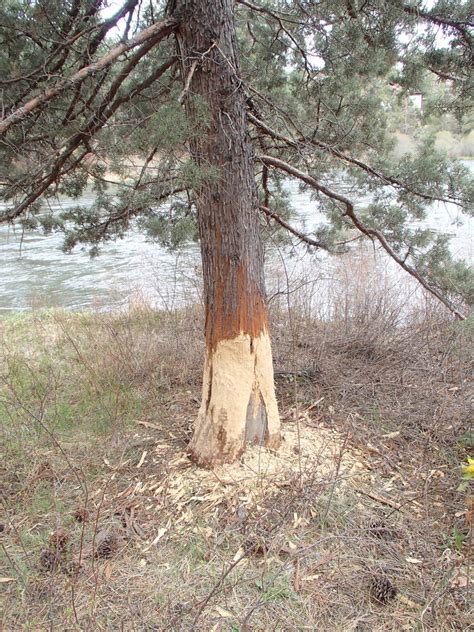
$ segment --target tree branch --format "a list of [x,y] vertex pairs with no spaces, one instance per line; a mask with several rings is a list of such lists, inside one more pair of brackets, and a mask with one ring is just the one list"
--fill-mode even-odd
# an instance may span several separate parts
[[[109,215],[106,219],[96,225],[95,227],[100,229],[96,241],[102,241],[111,225],[121,222],[128,222],[133,217],[144,211],[148,207],[142,206],[138,206],[130,209],[129,207],[114,214]],[[165,192],[161,194],[154,199],[154,203],[163,202],[167,199],[186,190],[184,187],[178,187],[176,188]]]
[[[31,206],[52,183],[65,173],[61,170],[77,148],[86,143],[107,121],[123,103],[129,100],[138,93],[149,87],[176,62],[176,58],[172,58],[155,70],[152,74],[139,84],[134,86],[130,91],[116,98],[105,111],[101,108],[99,117],[96,113],[86,126],[71,138],[61,152],[59,156],[50,169],[49,173],[38,183],[36,187],[19,205],[0,214],[0,222],[12,222]],[[113,96],[117,91],[108,92]],[[73,165],[77,166],[77,159]],[[85,154],[89,153],[87,147]],[[82,159],[84,154],[80,154]]]
[[274,18],[280,25],[282,20],[295,25],[303,26],[307,26],[307,22],[298,20],[289,14],[286,14],[280,11],[276,12],[271,10],[267,7],[258,6],[252,3],[247,0],[236,0],[237,4],[244,6],[255,12]]
[[459,312],[450,300],[444,296],[425,279],[411,266],[398,256],[387,241],[384,235],[380,231],[365,226],[356,215],[353,203],[345,196],[326,187],[310,175],[299,170],[287,163],[271,156],[263,155],[259,157],[262,163],[266,165],[277,169],[299,179],[317,190],[324,195],[342,204],[345,208],[344,215],[348,217],[357,229],[371,239],[376,239],[391,258],[402,268],[418,281],[423,287],[441,302],[460,320],[465,320],[466,316]]
[[266,216],[271,218],[284,228],[303,242],[309,245],[317,248],[321,248],[329,251],[329,249],[326,245],[307,236],[293,227],[284,220],[280,216],[265,205],[260,205],[259,208]]
[[348,163],[358,167],[370,175],[377,178],[386,184],[406,191],[428,201],[437,201],[455,204],[462,207],[462,204],[453,198],[445,198],[424,193],[415,190],[396,178],[379,172],[369,165],[357,159],[347,155],[331,146],[323,142],[312,139],[305,138],[294,140],[283,135],[272,129],[265,123],[253,115],[249,111],[247,115],[249,121],[251,122],[265,134],[295,149],[300,149],[306,145],[317,147]]
[[[57,75],[64,65],[70,54],[73,49],[73,44],[83,37],[98,30],[98,34],[88,43],[89,51],[91,46],[97,47],[102,41],[109,30],[115,26],[117,22],[136,6],[137,0],[128,0],[124,6],[112,16],[103,22],[80,30],[76,29],[69,39],[64,39],[59,42],[55,42],[47,59],[38,67],[27,75],[4,81],[0,81],[0,85],[5,85],[19,81],[32,79],[37,77],[17,99],[10,109],[15,109],[39,84],[44,79],[48,76],[53,76]],[[85,15],[82,20],[86,21],[93,16],[94,4],[92,4],[90,9]],[[69,26],[64,32],[64,37],[69,35],[75,19],[74,17]],[[53,67],[48,67],[58,55],[60,55],[59,59]]]
[[71,76],[60,81],[37,96],[5,118],[0,124],[0,134],[2,135],[14,124],[23,119],[40,106],[43,105],[57,96],[66,89],[71,87],[80,83],[89,76],[105,68],[112,63],[125,52],[145,43],[151,38],[155,39],[155,43],[166,37],[175,29],[178,24],[178,20],[172,17],[170,17],[149,27],[127,42],[118,45],[97,61],[89,65],[82,68]]
[[458,32],[466,43],[469,49],[472,49],[472,38],[469,32],[468,28],[472,28],[474,24],[471,22],[459,21],[442,16],[422,9],[417,6],[401,4],[403,11],[408,14],[432,23],[442,27],[450,27]]

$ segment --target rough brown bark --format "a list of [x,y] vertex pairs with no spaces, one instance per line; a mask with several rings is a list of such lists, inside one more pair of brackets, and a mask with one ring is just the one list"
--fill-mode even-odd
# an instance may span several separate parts
[[203,399],[196,429],[190,448],[197,461],[208,466],[235,459],[249,441],[275,446],[279,443],[279,423],[273,385],[273,374],[264,287],[262,242],[259,230],[253,156],[247,130],[245,97],[239,78],[239,66],[232,0],[188,0],[186,18],[179,30],[178,39],[183,66],[183,78],[186,94],[186,107],[191,121],[201,121],[190,143],[191,156],[201,170],[208,174],[196,188],[206,310],[205,330],[207,353],[204,375]]

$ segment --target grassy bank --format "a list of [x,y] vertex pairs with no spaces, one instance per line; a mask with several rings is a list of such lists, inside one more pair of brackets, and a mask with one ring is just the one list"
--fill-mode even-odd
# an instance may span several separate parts
[[468,615],[472,505],[468,488],[461,488],[460,466],[469,452],[473,322],[457,324],[428,304],[400,323],[396,297],[372,293],[349,293],[334,306],[331,319],[317,319],[293,293],[289,312],[284,297],[271,303],[277,391],[281,409],[284,443],[277,455],[253,448],[238,463],[209,472],[198,470],[186,458],[186,446],[199,403],[202,357],[201,314],[198,308],[159,314],[143,305],[120,314],[46,312],[8,317],[0,321],[1,353],[0,413],[3,449],[2,587],[5,601],[2,629],[135,630],[463,630],[471,623]]

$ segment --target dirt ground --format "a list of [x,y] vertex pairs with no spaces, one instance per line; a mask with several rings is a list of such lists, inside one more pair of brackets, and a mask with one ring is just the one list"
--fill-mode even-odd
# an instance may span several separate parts
[[461,479],[461,465],[472,452],[473,322],[457,323],[438,313],[425,314],[402,326],[393,326],[386,315],[328,323],[297,315],[290,322],[276,309],[272,317],[276,384],[284,439],[277,453],[253,446],[238,462],[209,471],[197,469],[187,458],[186,447],[199,404],[202,354],[199,311],[162,315],[138,308],[125,315],[43,313],[1,320],[0,418],[2,423],[2,458],[1,581],[4,630],[216,630],[229,631],[306,630],[331,631],[468,630],[472,624],[472,483]]

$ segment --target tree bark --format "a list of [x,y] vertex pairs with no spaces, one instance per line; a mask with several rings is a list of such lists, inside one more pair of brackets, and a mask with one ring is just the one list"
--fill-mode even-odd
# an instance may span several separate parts
[[280,441],[280,423],[274,388],[272,358],[265,298],[262,243],[259,229],[257,197],[252,149],[248,135],[244,92],[239,77],[239,66],[232,0],[188,0],[186,4],[187,13],[178,35],[187,113],[194,127],[190,144],[191,157],[198,167],[196,192],[205,294],[205,327],[206,349],[202,401],[194,435],[190,445],[191,454],[200,465],[209,467],[234,460],[243,452],[247,443],[257,443],[276,448]]

